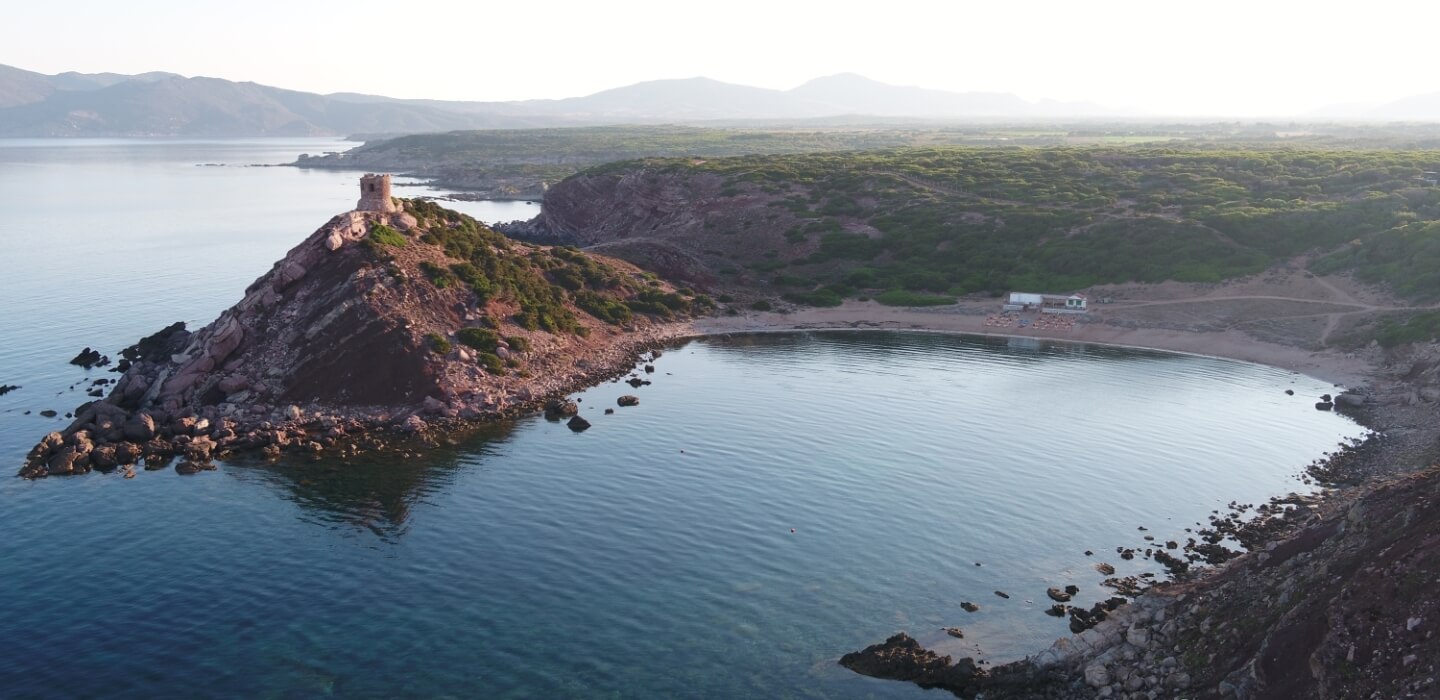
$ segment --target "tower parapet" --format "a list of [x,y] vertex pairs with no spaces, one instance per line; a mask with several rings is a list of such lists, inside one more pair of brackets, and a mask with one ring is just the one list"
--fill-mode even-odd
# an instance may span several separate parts
[[391,175],[367,173],[360,180],[362,195],[356,206],[357,211],[372,211],[386,213],[394,213],[399,211],[391,196]]

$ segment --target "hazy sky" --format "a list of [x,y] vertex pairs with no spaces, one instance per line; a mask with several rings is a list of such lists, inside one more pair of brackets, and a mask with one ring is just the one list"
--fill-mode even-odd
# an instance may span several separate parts
[[313,92],[356,91],[400,97],[493,100],[570,97],[650,79],[702,76],[783,90],[817,76],[853,71],[884,82],[958,91],[1006,91],[1032,99],[1085,100],[1155,113],[1254,116],[1294,114],[1332,103],[1383,101],[1440,90],[1440,4],[1425,0],[1348,2],[1227,0],[916,2],[901,0],[862,3],[729,0],[705,3],[543,0],[496,2],[331,0],[49,1],[8,2],[0,35],[0,63],[47,73],[160,70],[257,82]]

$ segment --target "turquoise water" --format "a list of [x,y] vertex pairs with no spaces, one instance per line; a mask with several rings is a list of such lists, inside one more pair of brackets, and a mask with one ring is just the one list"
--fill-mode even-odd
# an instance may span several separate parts
[[[169,471],[0,482],[0,685],[6,697],[919,697],[918,688],[856,676],[834,665],[838,656],[902,629],[946,649],[999,659],[1032,653],[1065,632],[1064,622],[1042,615],[1045,587],[1075,582],[1082,602],[1104,597],[1092,565],[1102,559],[1131,572],[1145,569],[1114,557],[1114,547],[1171,538],[1231,500],[1253,501],[1298,488],[1299,467],[1360,428],[1309,406],[1327,385],[1290,372],[1221,360],[1106,348],[909,333],[807,333],[705,339],[670,350],[655,363],[654,385],[635,390],[612,382],[578,394],[593,428],[581,435],[538,417],[488,429],[417,459],[223,464],[218,471],[183,477]],[[286,249],[353,200],[349,175],[278,168],[195,168],[195,162],[278,162],[295,153],[335,149],[311,140],[196,144],[113,142],[66,146],[0,144],[0,239],[8,252],[0,266],[0,382],[25,387],[0,399],[0,463],[16,469],[34,439],[61,424],[23,411],[71,408],[85,398],[67,387],[90,374],[64,363],[84,344],[111,351],[172,320],[208,321]],[[641,405],[602,415],[622,392],[640,395]],[[939,627],[965,627],[965,641],[948,640]]]

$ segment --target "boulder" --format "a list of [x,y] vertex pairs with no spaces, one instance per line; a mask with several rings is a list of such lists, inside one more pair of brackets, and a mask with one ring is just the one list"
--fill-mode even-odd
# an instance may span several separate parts
[[1342,393],[1334,398],[1333,404],[1337,407],[1355,409],[1363,407],[1368,401],[1367,397],[1363,395],[1354,393]]
[[631,395],[622,395],[617,400],[617,404],[622,407],[633,406],[637,406],[640,402],[638,397]]
[[154,419],[148,413],[137,413],[130,416],[125,422],[122,428],[122,433],[127,440],[135,442],[146,442],[155,437],[156,427]]
[[1058,588],[1052,587],[1047,590],[1047,596],[1054,601],[1063,603],[1068,602],[1072,599],[1072,595]]
[[102,471],[111,469],[117,466],[118,462],[116,457],[117,449],[115,446],[107,445],[103,445],[92,450],[90,454],[91,466]]
[[189,475],[198,473],[203,471],[216,469],[214,465],[202,462],[197,462],[188,460],[184,460],[175,465],[175,470],[178,474],[185,475]]
[[47,472],[52,475],[66,475],[76,473],[83,473],[89,471],[89,450],[88,446],[70,445],[62,448],[47,461]]
[[244,390],[250,387],[250,382],[248,378],[242,375],[231,375],[223,379],[217,384],[217,388],[223,393],[228,396]]
[[133,464],[140,459],[143,454],[141,447],[132,442],[121,442],[115,446],[114,455],[116,462],[123,465]]
[[210,461],[216,446],[215,442],[208,437],[202,436],[193,439],[183,447],[183,454],[188,461],[202,463]]
[[1100,688],[1109,685],[1111,681],[1109,671],[1102,661],[1096,660],[1088,664],[1084,670],[1084,678],[1086,683],[1093,688]]
[[582,432],[592,426],[590,422],[577,415],[572,417],[567,423],[568,428],[575,432]]
[[579,406],[576,402],[566,399],[553,399],[547,403],[544,410],[547,418],[556,419],[578,415]]
[[401,231],[409,231],[418,225],[418,220],[413,215],[403,212],[393,214],[390,218],[391,225]]

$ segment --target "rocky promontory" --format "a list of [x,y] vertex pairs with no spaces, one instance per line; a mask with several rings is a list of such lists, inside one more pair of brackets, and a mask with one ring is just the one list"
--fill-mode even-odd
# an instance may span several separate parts
[[229,451],[258,450],[274,457],[285,451],[350,453],[384,446],[391,435],[422,435],[440,428],[509,416],[535,409],[548,398],[628,369],[644,350],[682,332],[671,321],[708,308],[708,298],[681,292],[625,263],[576,251],[514,242],[463,215],[427,202],[399,200],[398,212],[353,211],[336,216],[304,240],[245,290],[241,300],[208,325],[193,332],[177,323],[122,351],[119,379],[104,398],[79,406],[69,427],[45,436],[31,451],[20,475],[31,478],[124,468],[142,461],[154,469],[180,457],[179,470],[198,470]]

